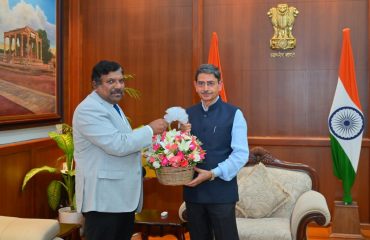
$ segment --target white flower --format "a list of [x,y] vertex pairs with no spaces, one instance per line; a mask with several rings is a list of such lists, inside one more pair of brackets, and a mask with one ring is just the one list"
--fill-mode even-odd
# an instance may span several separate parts
[[199,155],[200,154],[194,154],[194,162],[199,162],[201,159]]
[[165,140],[166,141],[169,143],[174,142],[174,140],[175,136],[179,133],[175,130],[177,129],[173,129],[169,131],[168,131],[166,135]]
[[56,132],[59,134],[63,134],[63,124],[57,124],[55,125],[56,129]]
[[191,142],[192,141],[186,141],[182,140],[178,146],[179,150],[181,151],[185,151],[189,150]]
[[156,162],[153,162],[153,167],[156,169],[160,168],[161,165],[160,164],[158,161],[154,161]]
[[174,121],[179,121],[179,122],[184,124],[188,122],[188,116],[186,112],[183,108],[179,107],[172,107],[166,110],[166,112],[167,113],[164,117],[164,118],[169,124]]
[[64,174],[66,174],[68,170],[67,165],[67,164],[68,163],[64,162],[63,161],[62,168],[61,172]]

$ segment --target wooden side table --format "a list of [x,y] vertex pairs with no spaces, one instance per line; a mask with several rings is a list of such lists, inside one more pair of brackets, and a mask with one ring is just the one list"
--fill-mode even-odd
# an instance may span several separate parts
[[62,238],[65,240],[81,240],[80,233],[81,224],[75,224],[59,223],[60,225],[60,230],[58,235],[56,236]]
[[161,211],[156,210],[152,209],[143,209],[141,213],[137,213],[135,216],[135,231],[140,232],[143,240],[147,240],[149,236],[163,236],[169,234],[176,236],[179,240],[185,240],[185,234],[186,228],[184,223],[180,220],[176,211],[168,211],[167,217],[161,217]]

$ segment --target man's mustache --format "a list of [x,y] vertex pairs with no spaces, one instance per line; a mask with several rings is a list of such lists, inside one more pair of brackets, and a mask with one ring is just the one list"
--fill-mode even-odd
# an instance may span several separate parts
[[201,91],[201,94],[210,94],[212,92],[208,91]]
[[123,92],[123,90],[118,89],[111,92],[113,94],[118,94],[116,93],[122,94]]

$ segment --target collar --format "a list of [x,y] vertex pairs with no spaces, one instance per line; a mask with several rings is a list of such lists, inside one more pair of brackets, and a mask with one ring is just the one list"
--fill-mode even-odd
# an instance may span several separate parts
[[92,90],[91,96],[103,105],[108,106],[114,107],[112,106],[114,105],[108,102],[104,99],[94,90],[93,92]]
[[207,107],[205,106],[203,101],[201,101],[202,107],[205,112],[207,112],[211,106],[215,104],[220,98],[218,95],[217,98]]

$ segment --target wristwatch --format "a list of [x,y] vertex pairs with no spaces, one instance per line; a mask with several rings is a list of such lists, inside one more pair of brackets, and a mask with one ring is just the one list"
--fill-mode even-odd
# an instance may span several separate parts
[[216,177],[213,171],[211,169],[210,173],[211,171],[211,179],[210,177],[209,181],[213,181],[215,178]]

